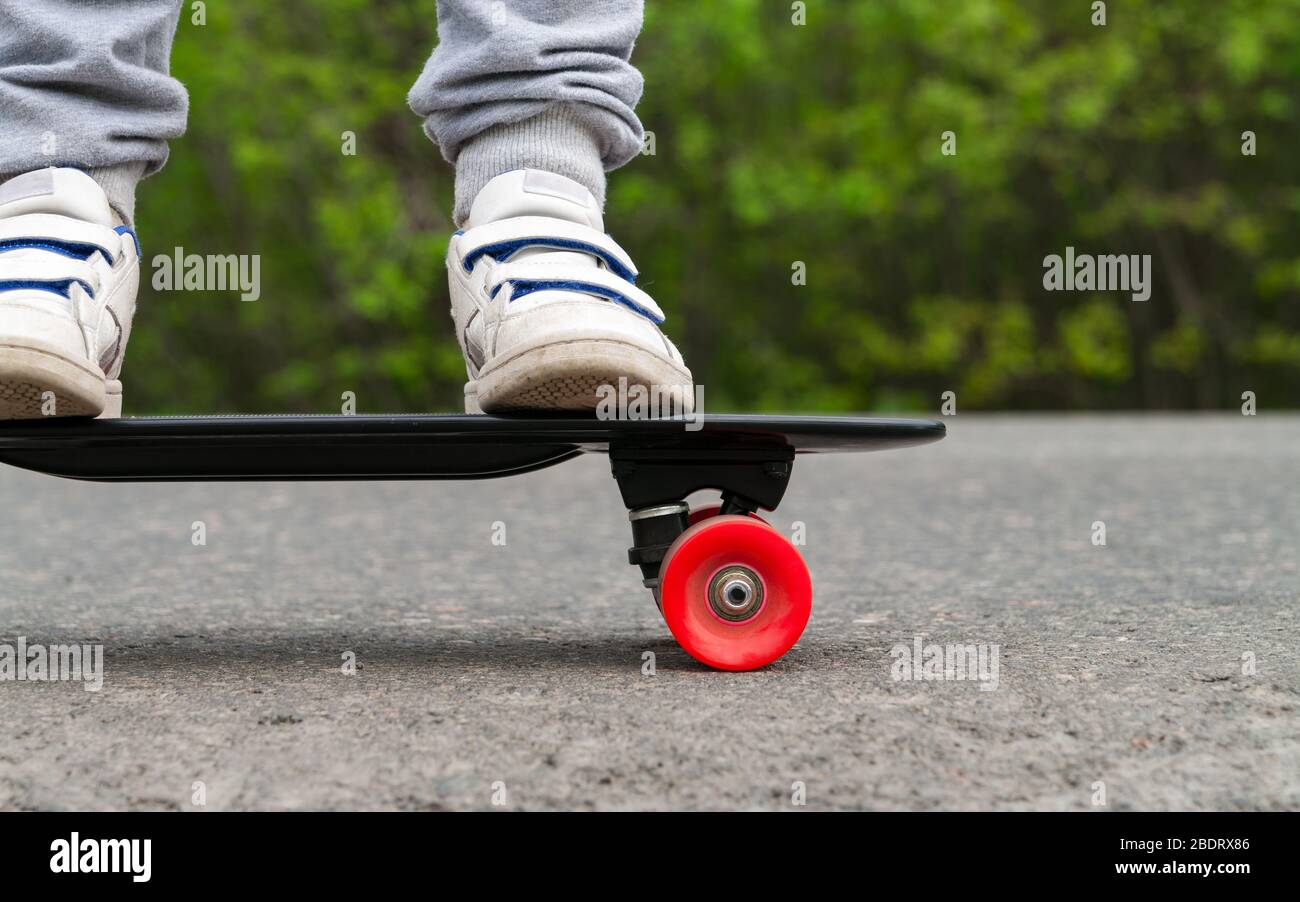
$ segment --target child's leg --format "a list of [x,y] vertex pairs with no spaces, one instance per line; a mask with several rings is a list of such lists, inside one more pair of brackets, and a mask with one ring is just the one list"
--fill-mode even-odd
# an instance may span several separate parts
[[412,108],[424,117],[426,130],[456,167],[455,223],[461,229],[448,245],[448,267],[453,319],[467,364],[466,411],[599,410],[615,386],[637,386],[652,397],[668,398],[673,408],[647,411],[650,415],[685,412],[693,406],[692,377],[676,347],[662,333],[663,314],[653,299],[635,284],[636,270],[627,254],[604,231],[605,172],[631,160],[641,149],[642,129],[633,109],[642,91],[642,79],[629,60],[642,20],[642,0],[443,0],[439,4],[439,45],[409,97]]
[[183,134],[188,104],[183,86],[169,75],[169,56],[179,13],[179,0],[84,0],[80,2],[33,2],[29,0],[0,0],[0,181],[41,167],[72,166],[87,170],[106,191],[115,210],[125,221],[132,218],[135,185],[141,177],[159,169],[167,157],[167,140]]
[[565,176],[584,186],[603,205],[605,172],[631,160],[641,150],[642,126],[633,109],[644,87],[641,76],[629,60],[643,19],[643,2],[635,0],[439,0],[439,43],[408,97],[413,110],[424,118],[426,131],[457,169],[455,221],[462,224],[477,193],[495,176],[511,169],[534,168]]
[[135,188],[140,178],[160,167],[167,156],[166,140],[183,133],[187,104],[184,88],[166,73],[180,5],[152,0],[87,0],[79,3],[0,0],[0,237],[0,419],[77,415],[117,415],[121,404],[120,370],[133,316],[139,277],[139,246],[132,228]]

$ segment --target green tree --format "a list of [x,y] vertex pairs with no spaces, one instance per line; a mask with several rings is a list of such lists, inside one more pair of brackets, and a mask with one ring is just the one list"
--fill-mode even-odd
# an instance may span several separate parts
[[[791,4],[777,0],[650,1],[635,59],[647,78],[641,114],[656,147],[611,178],[608,227],[633,254],[705,391],[708,408],[795,410],[935,409],[942,390],[957,390],[963,408],[1226,407],[1250,388],[1265,406],[1300,406],[1300,252],[1295,148],[1300,145],[1300,0],[1124,0],[1096,27],[1088,3],[937,0],[809,1],[806,26],[792,23]],[[261,253],[263,299],[242,304],[234,294],[145,291],[127,366],[128,412],[336,410],[341,392],[356,391],[361,411],[456,409],[464,372],[450,327],[443,265],[453,176],[406,107],[405,95],[435,38],[434,0],[385,5],[353,0],[289,0],[275,4],[209,4],[206,26],[182,20],[173,69],[191,90],[192,123],[164,172],[141,188],[140,221],[147,261],[180,245],[192,253]],[[1045,292],[1042,260],[1069,247],[1092,254],[1151,254],[1155,276],[1150,301],[1134,304],[1126,292]],[[342,153],[345,131],[355,134],[356,155]],[[806,271],[806,285],[791,283],[796,262]]]

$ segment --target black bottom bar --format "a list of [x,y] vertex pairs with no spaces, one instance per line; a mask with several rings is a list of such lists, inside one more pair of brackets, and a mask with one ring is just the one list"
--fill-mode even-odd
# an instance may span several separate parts
[[149,839],[149,885],[165,889],[283,888],[296,890],[394,887],[396,879],[418,881],[433,894],[471,881],[497,889],[517,881],[535,891],[593,885],[613,889],[701,887],[722,879],[731,891],[754,883],[766,896],[776,880],[811,889],[845,881],[867,894],[897,886],[910,897],[931,893],[1005,897],[1008,890],[1129,886],[1142,893],[1208,888],[1224,899],[1249,887],[1290,885],[1294,875],[1295,814],[1072,813],[1068,814],[826,814],[793,809],[784,816],[705,814],[358,813],[352,814],[298,813],[45,813],[0,815],[0,838],[6,890],[37,883],[69,889],[140,886],[129,873],[53,873],[51,863],[75,837],[84,850],[88,840]]

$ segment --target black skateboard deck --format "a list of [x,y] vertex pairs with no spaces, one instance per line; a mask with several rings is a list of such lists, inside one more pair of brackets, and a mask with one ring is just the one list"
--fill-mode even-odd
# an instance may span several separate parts
[[506,476],[554,465],[582,453],[604,453],[640,450],[703,460],[789,449],[798,454],[881,450],[935,442],[946,434],[943,423],[923,420],[862,417],[707,415],[692,423],[686,420],[598,420],[593,418],[503,417],[476,415],[433,414],[429,415],[302,415],[154,417],[97,420],[74,418],[0,422],[0,462],[57,476],[100,481],[467,479]]
[[[102,481],[465,479],[501,477],[549,467],[585,453],[607,454],[634,534],[627,561],[639,568],[674,636],[691,655],[713,667],[740,671],[763,666],[784,654],[801,635],[811,610],[812,581],[798,548],[757,512],[775,510],[785,493],[797,455],[894,449],[933,442],[945,437],[945,425],[936,421],[863,417],[817,417],[706,415],[696,420],[599,420],[594,418],[445,415],[284,415],[32,420],[0,423],[0,462],[57,476]],[[721,492],[720,502],[691,509],[686,496],[708,488]]]

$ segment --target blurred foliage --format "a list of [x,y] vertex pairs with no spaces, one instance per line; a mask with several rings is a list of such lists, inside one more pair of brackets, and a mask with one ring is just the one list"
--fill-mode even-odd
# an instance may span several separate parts
[[[1262,406],[1300,406],[1300,185],[1296,184],[1300,143],[1300,0],[1130,0],[1108,3],[1108,24],[1094,27],[1086,0],[807,0],[807,25],[792,25],[792,4],[778,0],[648,1],[646,29],[633,57],[647,78],[641,114],[656,147],[611,178],[607,226],[635,258],[714,410],[936,409],[941,391],[957,390],[960,408],[1235,407],[1243,389],[1255,390]],[[337,410],[343,391],[356,391],[360,411],[457,409],[465,371],[450,327],[443,264],[453,177],[404,101],[435,37],[434,1],[290,0],[272,4],[208,3],[206,25],[193,25],[186,0],[173,68],[191,92],[191,124],[163,173],[142,186],[139,217],[146,253],[261,253],[262,299],[242,304],[235,293],[157,293],[146,285],[128,359],[128,412]],[[1154,291],[1148,303],[1132,303],[1127,292],[1045,292],[1042,259],[1069,246],[1081,253],[1152,254]],[[939,152],[944,131],[956,132],[956,156]],[[1242,132],[1256,133],[1257,155],[1242,155]],[[341,154],[343,132],[356,132],[356,156]],[[791,284],[796,261],[806,265],[807,285]]]

